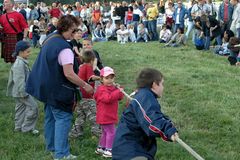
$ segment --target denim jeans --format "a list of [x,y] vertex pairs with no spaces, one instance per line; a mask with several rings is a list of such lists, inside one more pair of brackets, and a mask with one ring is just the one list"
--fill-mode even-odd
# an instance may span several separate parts
[[148,21],[148,30],[151,35],[152,35],[152,39],[153,41],[158,40],[157,26],[156,22],[157,24],[157,20],[152,20]]
[[33,47],[36,47],[37,43],[39,39],[39,36],[34,34],[33,35],[32,39]]
[[[187,26],[187,32],[185,33],[186,41],[188,39],[189,35],[193,29],[194,27],[194,22],[192,21],[188,21]],[[193,34],[194,36],[194,33]],[[194,42],[194,39],[193,40]]]
[[205,39],[205,48],[204,46],[205,50],[209,50],[210,44],[210,36],[206,36]]
[[237,38],[239,38],[240,40],[240,28],[237,28]]
[[174,32],[172,33],[176,33],[177,31],[177,29],[181,28],[185,29],[183,28],[185,27],[180,24],[174,24]]
[[45,132],[44,134],[46,143],[46,147],[48,151],[55,152],[55,158],[63,158],[64,156],[68,156],[70,153],[70,149],[68,141],[68,136],[71,126],[72,117],[73,117],[72,113],[70,113],[66,112],[54,107],[54,106],[47,104],[45,104],[44,113],[45,111],[45,121],[44,126]]
[[216,37],[217,45],[222,45],[222,40],[221,35],[220,35]]

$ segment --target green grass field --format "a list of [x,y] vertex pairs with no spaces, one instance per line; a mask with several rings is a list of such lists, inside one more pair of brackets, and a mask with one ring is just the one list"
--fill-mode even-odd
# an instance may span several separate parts
[[[179,131],[180,137],[196,151],[207,160],[236,160],[240,159],[240,155],[239,151],[240,145],[240,141],[238,137],[240,134],[240,112],[239,107],[240,101],[239,94],[240,96],[239,86],[240,82],[239,67],[233,67],[228,64],[226,57],[217,56],[212,53],[198,51],[191,47],[186,46],[182,48],[165,48],[157,42],[119,45],[115,42],[109,42],[105,43],[96,43],[94,47],[100,54],[106,66],[110,66],[114,68],[117,76],[115,80],[124,87],[127,93],[132,92],[135,88],[135,79],[140,70],[145,67],[151,67],[160,70],[164,75],[164,95],[160,100],[163,112],[171,117]],[[43,105],[39,103],[40,114],[37,126],[41,133],[40,136],[34,136],[30,134],[14,133],[14,108],[15,104],[14,99],[5,95],[8,76],[8,72],[11,66],[0,60],[0,128],[0,160],[50,160],[51,156],[45,150],[43,132]],[[79,156],[79,160],[105,159],[98,156],[94,153],[98,140],[90,135],[89,125],[86,125],[85,135],[82,138],[70,140],[71,146],[71,152]],[[161,160],[193,160],[193,157],[177,143],[168,143],[158,139],[158,151],[155,158]],[[38,53],[38,49],[34,49],[30,61],[32,65]],[[119,114],[124,110],[125,104],[125,99],[120,103]]]

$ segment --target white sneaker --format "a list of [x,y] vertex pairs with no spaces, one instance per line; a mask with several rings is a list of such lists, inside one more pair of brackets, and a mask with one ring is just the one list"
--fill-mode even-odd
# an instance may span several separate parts
[[145,40],[146,44],[148,41],[149,40]]
[[112,153],[111,150],[105,150],[103,153],[103,157],[110,158],[112,157]]
[[102,155],[104,153],[104,149],[100,147],[97,147],[95,151],[96,154]]
[[77,156],[70,154],[67,156],[63,158],[67,160],[77,159]]
[[33,129],[32,132],[32,134],[36,135],[39,134],[39,131],[35,129]]
[[70,154],[67,156],[62,157],[64,158],[56,158],[53,160],[70,160],[77,159],[77,156]]

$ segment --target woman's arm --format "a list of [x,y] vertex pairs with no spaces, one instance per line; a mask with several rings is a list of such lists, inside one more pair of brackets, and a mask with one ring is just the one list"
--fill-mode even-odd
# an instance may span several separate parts
[[65,64],[67,65],[63,65],[63,71],[66,78],[71,82],[83,88],[84,88],[85,91],[89,93],[93,93],[93,88],[88,84],[78,77],[77,73],[76,75],[75,72],[73,70],[73,64]]

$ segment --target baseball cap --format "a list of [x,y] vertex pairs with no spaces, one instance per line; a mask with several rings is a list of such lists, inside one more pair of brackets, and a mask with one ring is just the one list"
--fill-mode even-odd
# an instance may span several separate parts
[[114,70],[110,67],[107,66],[103,68],[100,70],[100,76],[107,77],[107,76],[112,74],[115,75]]
[[15,51],[12,56],[14,57],[18,56],[20,51],[24,51],[29,48],[31,47],[29,42],[28,41],[20,40],[22,41],[18,41],[16,44]]

